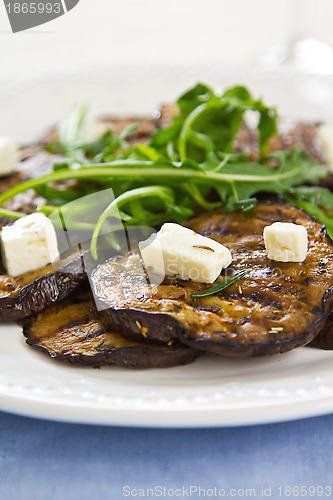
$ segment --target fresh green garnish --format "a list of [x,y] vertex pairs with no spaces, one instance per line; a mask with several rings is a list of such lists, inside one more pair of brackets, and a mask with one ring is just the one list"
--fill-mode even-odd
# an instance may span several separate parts
[[235,137],[242,123],[245,111],[257,112],[259,116],[258,124],[259,142],[260,151],[264,153],[267,148],[269,138],[277,132],[276,126],[277,114],[275,109],[266,106],[261,99],[255,100],[244,86],[236,86],[229,89],[220,96],[207,86],[202,84],[198,84],[179,98],[177,102],[180,112],[174,119],[171,126],[157,132],[152,139],[152,146],[163,153],[167,154],[167,149],[172,143],[172,151],[179,157],[180,161],[190,158],[200,162],[204,160],[209,153],[218,151],[223,152],[231,152]]
[[25,216],[25,214],[12,210],[10,210],[3,208],[0,207],[0,216],[12,219],[18,219]]
[[[149,145],[127,143],[126,139],[137,125],[133,123],[116,136],[110,129],[96,141],[85,140],[84,131],[86,107],[82,104],[77,106],[67,120],[61,124],[57,141],[47,146],[48,150],[62,156],[54,164],[53,172],[38,178],[33,178],[12,187],[0,195],[0,207],[21,192],[31,189],[47,200],[47,204],[42,205],[36,209],[49,216],[51,207],[64,210],[69,201],[71,211],[77,202],[83,208],[82,197],[112,188],[114,196],[108,207],[101,208],[99,220],[89,218],[89,213],[82,212],[83,221],[78,221],[76,212],[72,223],[73,227],[80,223],[96,226],[91,241],[91,253],[96,259],[98,236],[103,225],[110,218],[116,217],[123,226],[157,226],[167,221],[182,222],[193,215],[193,209],[197,204],[207,211],[223,205],[227,211],[242,210],[246,215],[252,211],[257,201],[256,196],[259,192],[275,193],[283,197],[294,196],[295,187],[303,184],[316,182],[327,175],[327,168],[300,151],[279,151],[265,157],[269,138],[276,133],[276,110],[265,105],[261,99],[255,100],[244,86],[236,86],[219,95],[206,85],[198,84],[178,99],[179,114],[175,116],[171,125],[156,132],[152,137]],[[258,115],[258,147],[263,155],[261,160],[252,163],[246,155],[232,153],[235,136],[241,127],[245,113],[251,111]],[[75,185],[57,184],[67,180],[77,180]],[[67,219],[67,230],[72,226]],[[13,217],[21,216],[16,212]]]
[[285,199],[315,217],[326,226],[327,231],[330,237],[333,238],[333,193],[326,188],[318,187],[303,186],[291,189]]
[[233,284],[239,280],[252,271],[252,269],[244,269],[244,270],[237,272],[230,277],[225,279],[224,281],[220,282],[212,287],[206,289],[199,292],[192,293],[190,296],[194,298],[204,297],[208,296],[213,295],[225,289]]

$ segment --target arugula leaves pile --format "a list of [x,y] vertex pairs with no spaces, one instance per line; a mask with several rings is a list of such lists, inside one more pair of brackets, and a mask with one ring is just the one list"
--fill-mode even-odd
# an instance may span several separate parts
[[261,100],[255,100],[244,86],[236,86],[227,90],[222,96],[218,96],[206,85],[198,84],[179,98],[177,102],[180,112],[174,119],[171,126],[161,130],[153,136],[151,146],[165,154],[170,150],[183,162],[187,157],[202,163],[210,153],[219,152],[232,152],[233,142],[243,120],[244,113],[248,110],[258,112],[259,116],[258,126],[260,151],[265,152],[270,137],[276,133],[276,126],[277,114],[275,109],[267,107]]
[[[84,136],[86,106],[78,105],[59,129],[57,141],[47,146],[48,151],[59,154],[61,158],[54,163],[53,172],[38,178],[30,179],[9,189],[0,195],[0,205],[4,207],[4,203],[23,191],[33,189],[48,201],[37,209],[47,214],[60,207],[65,211],[67,203],[103,189],[113,188],[115,198],[103,212],[98,221],[89,221],[95,228],[91,245],[93,256],[97,257],[97,239],[103,223],[110,217],[118,217],[124,225],[159,225],[167,220],[180,222],[192,216],[194,206],[198,205],[207,210],[224,205],[227,211],[242,209],[245,214],[250,213],[257,201],[256,194],[263,192],[275,193],[303,208],[327,224],[329,232],[333,236],[333,218],[324,210],[326,206],[333,207],[333,195],[327,190],[321,191],[320,198],[313,195],[319,188],[296,187],[315,182],[327,175],[327,169],[300,150],[280,151],[266,156],[269,139],[277,132],[277,113],[275,109],[267,106],[261,99],[256,100],[245,87],[236,86],[219,95],[206,85],[198,84],[183,95],[177,101],[179,112],[168,127],[157,131],[152,137],[149,145],[127,143],[126,138],[135,130],[135,123],[125,129],[117,136],[110,129],[97,140],[87,140]],[[246,156],[232,153],[234,141],[244,119],[244,114],[250,111],[258,115],[258,148],[261,153],[261,161],[251,162]],[[53,184],[73,178],[78,181],[75,187]],[[0,213],[16,217],[23,215],[3,208]]]
[[327,231],[331,238],[333,238],[333,193],[329,190],[325,188],[316,186],[302,186],[291,189],[286,196],[285,199],[315,217],[324,224],[326,225]]

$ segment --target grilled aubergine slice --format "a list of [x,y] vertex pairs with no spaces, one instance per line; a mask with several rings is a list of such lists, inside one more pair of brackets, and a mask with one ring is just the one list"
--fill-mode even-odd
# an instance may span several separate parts
[[[50,265],[24,274],[15,278],[6,275],[0,261],[0,321],[8,321],[19,320],[43,310],[53,303],[63,299],[80,285],[86,278],[86,274],[80,258],[71,258],[59,263],[56,270]],[[56,130],[51,130],[36,143],[20,149],[15,171],[11,175],[4,177],[0,177],[0,193],[23,181],[49,173],[53,170],[53,164],[55,160],[60,159],[58,155],[48,153],[44,149],[49,143],[57,139]],[[105,129],[112,128],[117,135],[126,126],[135,122],[139,127],[127,137],[129,142],[148,142],[151,135],[156,129],[154,118],[124,118],[124,119],[108,117],[99,122]],[[28,214],[34,212],[41,199],[32,189],[7,202],[7,208],[21,211]],[[9,218],[0,218],[0,228],[12,222]],[[68,180],[67,184],[73,182]]]
[[[111,259],[97,267],[92,273],[91,282],[102,320],[105,325],[133,339],[145,338],[166,343],[178,339],[185,344],[201,349],[229,356],[243,357],[270,354],[287,351],[308,343],[317,335],[324,323],[329,312],[333,282],[333,244],[322,225],[300,209],[288,204],[269,202],[260,202],[249,217],[239,212],[228,214],[221,210],[204,214],[189,221],[186,225],[201,234],[221,242],[230,249],[233,259],[231,266],[234,272],[248,268],[252,271],[241,280],[215,295],[199,298],[190,297],[192,293],[205,290],[209,285],[166,278],[161,285],[147,284],[146,277],[138,256],[133,255]],[[263,237],[263,228],[277,221],[291,222],[305,226],[308,233],[309,246],[306,260],[302,263],[283,263],[267,259]]]
[[28,343],[45,351],[53,358],[65,360],[75,364],[98,366],[103,365],[115,365],[138,368],[162,368],[192,363],[201,354],[196,349],[176,343],[169,346],[158,345],[147,342],[137,342],[124,338],[120,335],[105,328],[99,320],[91,292],[90,291],[67,298],[62,303],[56,304],[34,317],[28,318],[24,321],[23,331]]
[[324,326],[319,333],[313,340],[309,345],[312,347],[320,348],[326,350],[333,350],[333,312],[331,311],[328,316]]
[[82,255],[76,255],[59,261],[56,269],[50,264],[42,268],[28,272],[16,277],[12,277],[4,274],[0,274],[0,321],[11,321],[20,320],[31,315],[38,313],[51,305],[65,298],[75,290],[87,280],[87,276]]

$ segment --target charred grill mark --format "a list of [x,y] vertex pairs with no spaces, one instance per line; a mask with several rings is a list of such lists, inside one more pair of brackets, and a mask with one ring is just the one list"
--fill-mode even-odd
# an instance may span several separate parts
[[208,311],[216,313],[219,313],[221,309],[220,307],[214,306],[200,306],[197,308],[203,311]]
[[178,312],[182,309],[182,306],[179,304],[175,303],[173,306],[173,311]]
[[[262,293],[258,291],[255,291],[248,297],[253,300],[251,301],[257,302],[261,304],[263,304],[264,299]],[[246,298],[246,295],[245,296]]]
[[82,325],[86,325],[90,320],[90,318],[88,317],[84,317],[63,325],[62,329],[71,329]]
[[285,288],[284,286],[280,284],[281,285],[269,285],[269,289],[270,288],[275,292],[280,292],[284,290]]
[[[87,334],[85,338],[84,339],[85,341],[93,339],[97,337],[106,333],[107,333],[107,330],[101,327],[101,329],[96,332]],[[87,323],[82,323],[85,324]]]
[[270,307],[275,308],[273,309],[283,310],[283,306],[282,304],[277,302],[278,301],[274,301],[270,303]]

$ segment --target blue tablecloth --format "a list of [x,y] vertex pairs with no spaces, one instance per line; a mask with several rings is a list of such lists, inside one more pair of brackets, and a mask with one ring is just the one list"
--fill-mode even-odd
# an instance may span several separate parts
[[250,498],[333,498],[333,415],[284,423],[235,428],[174,430],[124,428],[70,424],[47,421],[0,413],[0,500],[83,500],[87,499],[112,500],[127,498]]

